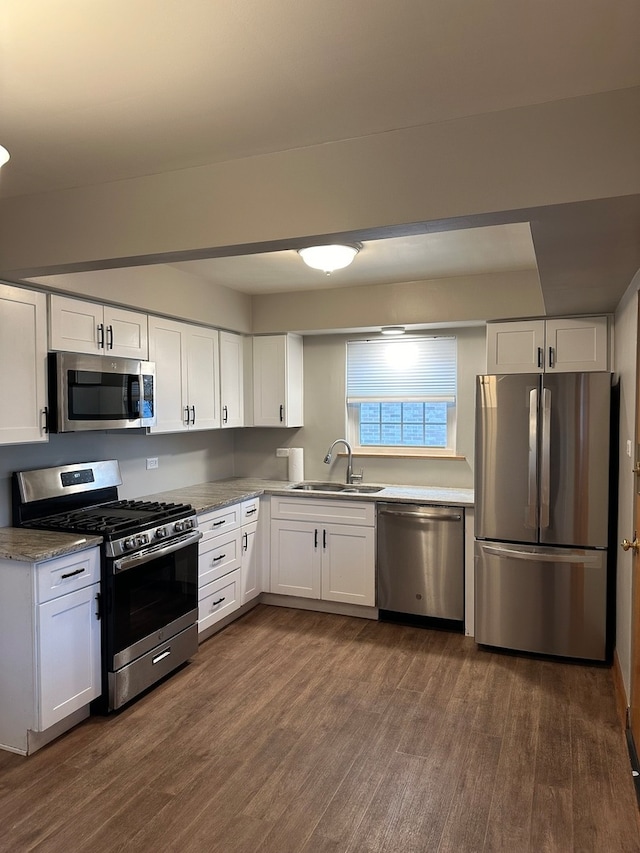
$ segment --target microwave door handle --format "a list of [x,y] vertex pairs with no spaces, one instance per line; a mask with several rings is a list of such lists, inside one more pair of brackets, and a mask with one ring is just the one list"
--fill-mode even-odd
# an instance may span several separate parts
[[[130,418],[138,418],[141,416],[142,404],[143,382],[143,375],[137,376],[129,375],[127,379],[127,408]],[[138,386],[138,394],[137,399],[134,399],[133,392],[133,388],[136,381]]]

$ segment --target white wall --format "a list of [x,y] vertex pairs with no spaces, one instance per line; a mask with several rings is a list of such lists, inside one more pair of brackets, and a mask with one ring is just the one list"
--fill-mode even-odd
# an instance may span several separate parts
[[[287,460],[275,456],[277,447],[304,447],[305,463],[304,478],[322,480],[344,480],[346,468],[345,457],[335,457],[331,467],[324,465],[323,460],[328,447],[334,439],[345,436],[345,372],[346,342],[364,335],[321,335],[304,337],[304,427],[297,429],[254,429],[236,431],[236,472],[241,475],[280,479],[287,479]],[[475,375],[484,371],[486,362],[485,327],[438,329],[438,334],[455,334],[458,339],[458,409],[457,450],[464,460],[438,459],[405,459],[360,457],[354,460],[354,470],[364,467],[365,481],[412,485],[447,486],[465,488],[473,488]]]
[[[62,464],[115,458],[119,461],[123,482],[119,490],[121,498],[133,498],[191,484],[233,476],[233,431],[221,430],[175,435],[146,435],[135,430],[135,434],[96,432],[51,435],[47,444],[8,445],[0,446],[0,526],[11,525],[11,492],[10,477],[12,471],[54,466]],[[146,471],[145,461],[148,456],[158,456],[159,469]]]
[[[637,387],[636,364],[637,351],[638,291],[640,287],[640,270],[634,278],[619,305],[615,315],[614,335],[616,376],[620,382],[620,454],[619,477],[618,542],[625,538],[632,539],[634,532],[633,508],[635,479],[632,470],[635,459],[635,418]],[[630,697],[631,675],[632,603],[633,578],[632,569],[632,551],[625,552],[619,547],[617,556],[616,611],[616,648],[626,692]],[[627,456],[626,442],[631,440],[632,456]]]

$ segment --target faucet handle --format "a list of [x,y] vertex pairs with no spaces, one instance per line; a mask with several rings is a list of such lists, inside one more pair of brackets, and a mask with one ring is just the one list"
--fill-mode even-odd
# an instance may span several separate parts
[[362,468],[359,473],[352,473],[351,478],[351,482],[352,484],[356,483],[362,483],[363,481],[364,471]]

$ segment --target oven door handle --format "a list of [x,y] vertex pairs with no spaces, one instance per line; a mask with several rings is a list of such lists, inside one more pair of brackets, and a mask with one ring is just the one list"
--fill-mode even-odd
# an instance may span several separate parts
[[120,559],[114,560],[113,565],[113,572],[116,574],[136,567],[179,550],[189,545],[197,543],[202,537],[201,531],[194,531],[166,545],[159,545]]

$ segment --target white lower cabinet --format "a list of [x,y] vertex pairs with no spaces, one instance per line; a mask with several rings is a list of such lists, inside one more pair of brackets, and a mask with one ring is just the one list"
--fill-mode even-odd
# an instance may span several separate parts
[[199,602],[198,631],[202,634],[242,605],[258,597],[262,591],[260,551],[258,544],[259,497],[198,515],[198,525],[203,534],[199,547]]
[[336,500],[318,500],[303,498],[281,498],[273,496],[271,513],[271,578],[270,589],[272,593],[369,606],[375,606],[375,505],[371,503]]
[[23,754],[28,754],[48,742],[47,731],[60,734],[73,723],[73,715],[79,712],[87,716],[89,703],[101,694],[101,637],[99,616],[100,564],[99,549],[93,548],[38,563],[27,563],[10,560],[0,560],[0,647],[5,651],[0,657],[0,747]]

